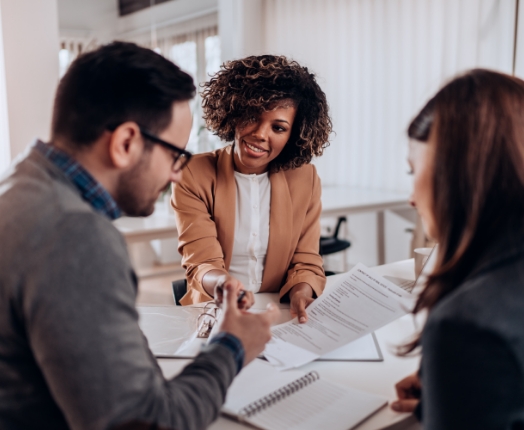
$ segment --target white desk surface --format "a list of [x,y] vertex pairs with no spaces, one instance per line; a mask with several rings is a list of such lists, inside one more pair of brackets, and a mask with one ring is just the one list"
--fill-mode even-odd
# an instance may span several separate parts
[[408,206],[409,193],[401,192],[378,190],[346,186],[324,186],[322,189],[322,216],[338,216],[355,213],[377,211],[400,208]]
[[[323,378],[385,397],[391,400],[396,398],[394,386],[399,380],[418,369],[419,357],[397,357],[393,352],[393,347],[406,341],[415,331],[412,317],[407,315],[375,332],[384,357],[384,362],[314,362],[302,367],[305,372],[316,370]],[[402,414],[392,411],[389,406],[384,408],[355,428],[356,430],[401,429],[416,429],[420,428],[413,416],[409,414]],[[414,279],[414,264],[412,259],[381,266],[375,268],[377,273],[404,279]],[[170,378],[179,373],[190,360],[180,359],[159,359],[158,361],[166,377]],[[208,429],[215,430],[245,429],[251,428],[221,416]],[[255,308],[264,308],[268,301],[274,299],[276,294],[256,294]],[[337,276],[328,277],[328,282],[336,282]],[[290,319],[285,308],[282,313],[288,316],[285,319]]]
[[173,212],[162,211],[158,211],[147,217],[123,217],[114,221],[114,224],[123,235],[128,243],[143,242],[158,239],[164,239],[177,236],[177,232],[175,218]]

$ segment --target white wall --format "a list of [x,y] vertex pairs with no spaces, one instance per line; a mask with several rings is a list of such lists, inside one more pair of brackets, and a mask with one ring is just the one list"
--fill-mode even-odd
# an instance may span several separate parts
[[98,43],[105,43],[113,40],[117,25],[118,11],[118,0],[57,0],[59,13],[59,28],[61,37],[83,37],[87,39],[95,38]]
[[[0,0],[2,41],[5,72],[5,81],[10,149],[12,159],[37,137],[48,140],[49,134],[53,99],[58,80],[58,21],[56,0]],[[2,84],[0,83],[0,95]]]

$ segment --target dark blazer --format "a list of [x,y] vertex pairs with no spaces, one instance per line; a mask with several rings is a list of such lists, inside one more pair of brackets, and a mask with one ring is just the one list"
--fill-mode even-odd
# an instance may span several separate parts
[[464,283],[440,301],[430,313],[422,338],[422,397],[421,408],[424,430],[467,430],[524,429],[524,235],[515,235],[502,239],[486,256]]

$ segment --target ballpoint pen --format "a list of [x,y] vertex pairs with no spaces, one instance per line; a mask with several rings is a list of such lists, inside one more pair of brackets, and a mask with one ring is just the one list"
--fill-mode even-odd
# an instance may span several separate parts
[[242,290],[239,295],[237,299],[237,303],[240,303],[245,296],[246,295],[246,291],[244,290]]

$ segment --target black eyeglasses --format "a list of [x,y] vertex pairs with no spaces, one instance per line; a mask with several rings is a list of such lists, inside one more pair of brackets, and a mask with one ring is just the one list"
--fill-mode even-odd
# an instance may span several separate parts
[[186,167],[193,154],[170,143],[165,141],[141,127],[139,127],[141,133],[145,138],[166,148],[173,153],[173,164],[172,168],[175,173],[179,172],[185,167]]

